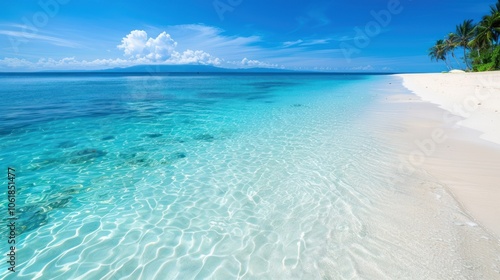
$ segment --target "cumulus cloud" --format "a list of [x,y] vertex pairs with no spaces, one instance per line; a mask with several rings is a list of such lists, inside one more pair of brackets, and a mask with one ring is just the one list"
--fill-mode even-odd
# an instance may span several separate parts
[[142,55],[145,45],[147,41],[147,34],[145,31],[139,30],[133,30],[132,32],[122,39],[121,44],[117,46],[119,49],[123,49],[126,56],[138,56]]
[[173,52],[171,58],[165,62],[167,63],[176,64],[193,64],[214,65],[221,65],[221,59],[212,56],[208,53],[198,50],[194,51],[189,49],[181,53],[177,52]]
[[276,68],[279,66],[276,64],[272,64],[264,62],[257,60],[252,60],[245,58],[243,58],[240,63],[242,66],[249,67],[257,67],[272,68]]
[[164,31],[155,38],[151,37],[143,30],[132,30],[127,36],[123,38],[118,48],[124,50],[124,55],[138,63],[154,63],[177,64],[192,64],[215,65],[221,65],[221,59],[217,58],[202,50],[194,50],[188,49],[181,52],[176,51],[177,43],[171,36]]
[[156,38],[148,38],[148,34],[142,30],[132,30],[127,36],[122,39],[121,44],[117,46],[119,49],[123,49],[125,56],[136,58],[136,59],[145,58],[152,61],[159,61],[168,59],[174,51],[177,44],[171,37],[170,35],[165,32],[160,33]]
[[165,32],[163,32],[154,39],[150,37],[146,43],[146,48],[149,52],[146,57],[150,59],[157,60],[161,60],[172,54],[172,53],[177,45],[177,43],[172,39],[170,35]]

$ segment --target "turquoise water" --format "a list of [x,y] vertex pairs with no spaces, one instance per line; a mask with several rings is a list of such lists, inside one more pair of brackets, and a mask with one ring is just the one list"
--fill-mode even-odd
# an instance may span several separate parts
[[[403,197],[413,201],[410,190],[402,190],[388,180],[396,162],[391,148],[370,133],[370,125],[366,122],[367,112],[384,92],[379,85],[395,79],[385,76],[343,75],[150,75],[39,74],[39,75],[0,75],[0,97],[4,100],[0,122],[0,160],[3,170],[8,166],[16,167],[18,232],[16,279],[319,279],[439,276],[434,266],[449,266],[449,275],[462,275],[462,262],[428,261],[437,255],[433,248],[421,249],[428,241],[416,241],[422,233],[402,237],[389,223],[398,217],[389,206]],[[470,219],[456,206],[450,207],[450,215],[461,220]],[[445,224],[442,237],[457,235]],[[0,275],[11,277],[2,261]],[[406,225],[415,224],[415,216],[399,223]],[[441,186],[433,186],[434,191],[445,195]],[[432,214],[421,214],[422,225]],[[2,196],[2,210],[7,203]]]

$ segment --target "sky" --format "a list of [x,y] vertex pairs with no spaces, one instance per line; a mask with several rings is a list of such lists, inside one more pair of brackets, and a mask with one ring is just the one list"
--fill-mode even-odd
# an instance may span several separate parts
[[0,72],[55,70],[81,70],[104,69],[145,64],[199,64],[230,68],[264,67],[297,70],[311,70],[341,72],[438,72],[447,70],[444,63],[432,62],[427,55],[428,49],[439,39],[454,31],[456,25],[468,18],[478,22],[496,0],[351,0],[347,1],[329,0],[160,0],[141,1],[115,0],[104,1],[92,0],[27,0],[23,1],[1,1],[0,6]]

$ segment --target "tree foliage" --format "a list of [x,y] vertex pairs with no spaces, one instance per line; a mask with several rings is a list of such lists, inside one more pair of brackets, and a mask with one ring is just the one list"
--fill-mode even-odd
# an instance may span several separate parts
[[444,40],[438,40],[434,46],[430,48],[428,54],[432,60],[443,61],[448,68],[454,68],[449,58],[450,55],[455,61],[458,68],[464,68],[455,55],[455,49],[460,47],[463,51],[463,55],[462,60],[465,70],[474,71],[483,71],[500,70],[500,65],[499,61],[500,57],[500,0],[495,4],[490,6],[490,14],[483,16],[481,20],[478,24],[474,24],[472,20],[464,20],[461,24],[457,25],[454,33],[449,33]]

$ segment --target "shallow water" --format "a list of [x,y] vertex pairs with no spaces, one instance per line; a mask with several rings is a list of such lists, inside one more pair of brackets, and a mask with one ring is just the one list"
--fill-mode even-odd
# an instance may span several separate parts
[[[3,168],[13,166],[17,169],[18,201],[18,266],[17,279],[329,279],[376,278],[411,279],[495,276],[500,266],[499,245],[467,216],[446,192],[444,186],[420,172],[402,180],[394,180],[395,152],[382,138],[376,136],[370,123],[384,120],[370,119],[370,114],[381,95],[388,94],[383,87],[393,77],[353,75],[186,75],[172,76],[68,75],[47,74],[39,76],[1,76],[0,98],[9,100],[0,119],[1,126],[0,159]],[[463,250],[464,246],[483,250],[486,261],[477,256],[475,250]],[[0,275],[11,277],[2,261]]]

